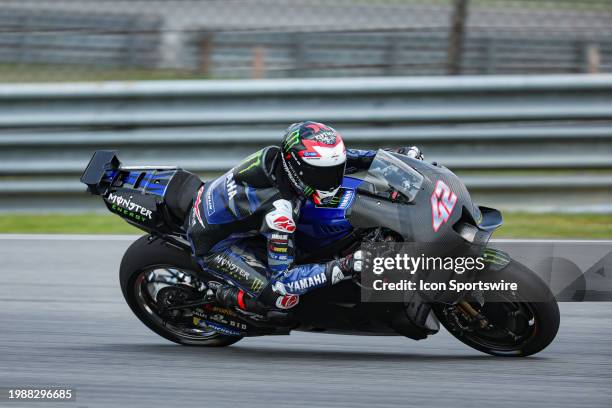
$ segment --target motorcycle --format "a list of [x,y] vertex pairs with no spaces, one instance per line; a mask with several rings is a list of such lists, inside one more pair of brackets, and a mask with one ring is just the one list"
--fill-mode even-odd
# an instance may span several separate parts
[[[177,167],[159,166],[131,167],[123,166],[114,151],[96,151],[81,178],[91,194],[101,196],[109,210],[146,233],[128,248],[121,262],[119,277],[124,298],[135,315],[154,332],[171,341],[185,345],[208,346],[228,346],[248,336],[285,335],[294,330],[301,331],[358,335],[401,335],[418,341],[436,334],[442,325],[458,340],[475,349],[496,356],[528,356],[539,352],[549,345],[557,334],[560,318],[558,306],[548,287],[536,274],[501,251],[486,247],[486,268],[477,274],[520,284],[509,298],[495,299],[489,294],[465,292],[454,298],[442,297],[432,302],[363,302],[363,287],[358,277],[307,293],[291,311],[289,320],[272,312],[266,315],[250,315],[218,305],[211,294],[224,282],[198,265],[194,258],[183,226],[196,192],[203,182],[197,176]],[[296,247],[309,249],[296,254],[296,264],[330,261],[344,256],[364,244],[391,242],[420,242],[485,247],[494,231],[503,224],[501,213],[494,209],[475,205],[462,181],[446,167],[379,149],[369,170],[345,177],[338,193],[329,205],[317,205],[309,200],[303,205],[296,233]],[[528,292],[546,295],[535,301],[529,298]]]

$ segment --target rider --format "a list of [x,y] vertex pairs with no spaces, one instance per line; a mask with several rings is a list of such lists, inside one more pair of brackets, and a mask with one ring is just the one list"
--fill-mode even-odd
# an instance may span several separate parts
[[[231,284],[220,285],[216,292],[217,301],[226,306],[259,313],[268,306],[287,310],[298,303],[299,296],[313,289],[334,284],[362,270],[362,253],[358,251],[343,258],[325,263],[294,265],[294,232],[302,203],[309,198],[316,204],[323,205],[330,202],[338,191],[344,174],[368,168],[375,155],[375,151],[359,150],[346,150],[341,136],[335,129],[320,123],[307,121],[293,124],[287,129],[280,146],[269,146],[255,153],[220,177],[201,186],[196,195],[186,225],[194,254],[203,268]],[[422,155],[416,147],[396,149],[396,151],[422,160]]]

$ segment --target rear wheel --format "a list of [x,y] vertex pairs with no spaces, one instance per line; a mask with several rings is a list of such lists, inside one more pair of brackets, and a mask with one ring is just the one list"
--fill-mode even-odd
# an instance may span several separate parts
[[[559,329],[560,317],[557,303],[547,285],[532,271],[515,261],[511,261],[505,268],[495,273],[497,278],[518,283],[518,290],[509,295],[483,293],[479,302],[468,298],[455,305],[434,304],[434,312],[444,327],[455,337],[472,348],[496,356],[528,356],[540,352],[553,341]],[[526,301],[534,298],[535,293],[538,301]]]
[[159,239],[150,241],[149,236],[144,236],[133,243],[126,252],[122,260],[120,270],[120,282],[124,298],[136,316],[148,327],[156,333],[169,340],[183,345],[202,346],[227,346],[239,341],[241,337],[226,335],[217,332],[204,324],[187,309],[166,310],[172,306],[202,297],[205,282],[200,281],[197,271],[199,267],[193,261],[190,254]]

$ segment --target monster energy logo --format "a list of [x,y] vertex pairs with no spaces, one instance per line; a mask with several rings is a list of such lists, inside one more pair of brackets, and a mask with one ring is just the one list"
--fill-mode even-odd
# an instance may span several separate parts
[[150,220],[152,220],[152,211],[132,201],[132,197],[126,198],[122,196],[112,193],[110,193],[106,199],[112,205],[112,209],[136,219],[144,221],[146,216]]
[[486,262],[499,265],[506,265],[509,261],[509,259],[505,253],[487,247],[484,251],[484,258]]
[[304,194],[307,196],[311,195],[314,191],[313,189],[307,186],[305,186],[304,189]]
[[263,149],[259,151],[254,153],[249,156],[245,159],[241,165],[246,165],[251,161],[252,161],[247,167],[239,171],[238,174],[240,174],[247,171],[252,168],[257,166],[260,165],[261,161],[261,157],[263,152]]
[[285,142],[284,146],[286,150],[289,149],[295,145],[299,143],[299,130],[295,130],[294,132],[290,134]]
[[257,292],[263,288],[264,284],[265,283],[261,280],[257,278],[254,278],[251,282],[251,290],[254,290],[252,291]]

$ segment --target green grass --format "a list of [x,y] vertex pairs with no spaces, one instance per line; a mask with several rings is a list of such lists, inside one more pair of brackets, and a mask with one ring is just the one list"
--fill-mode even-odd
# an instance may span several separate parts
[[612,239],[612,214],[538,214],[516,213],[504,213],[504,225],[495,235],[495,237],[522,238],[566,238],[589,239]]
[[140,230],[130,225],[117,216],[109,214],[45,214],[41,215],[25,214],[4,214],[0,216],[0,233],[45,233],[84,234],[134,234],[143,233]]
[[[498,238],[566,238],[589,239],[612,239],[612,214],[539,214],[517,213],[504,213],[505,225],[493,235]],[[138,234],[143,232],[128,224],[117,216],[102,214],[45,214],[41,215],[23,214],[5,214],[0,216],[0,233],[55,233],[78,234]]]

